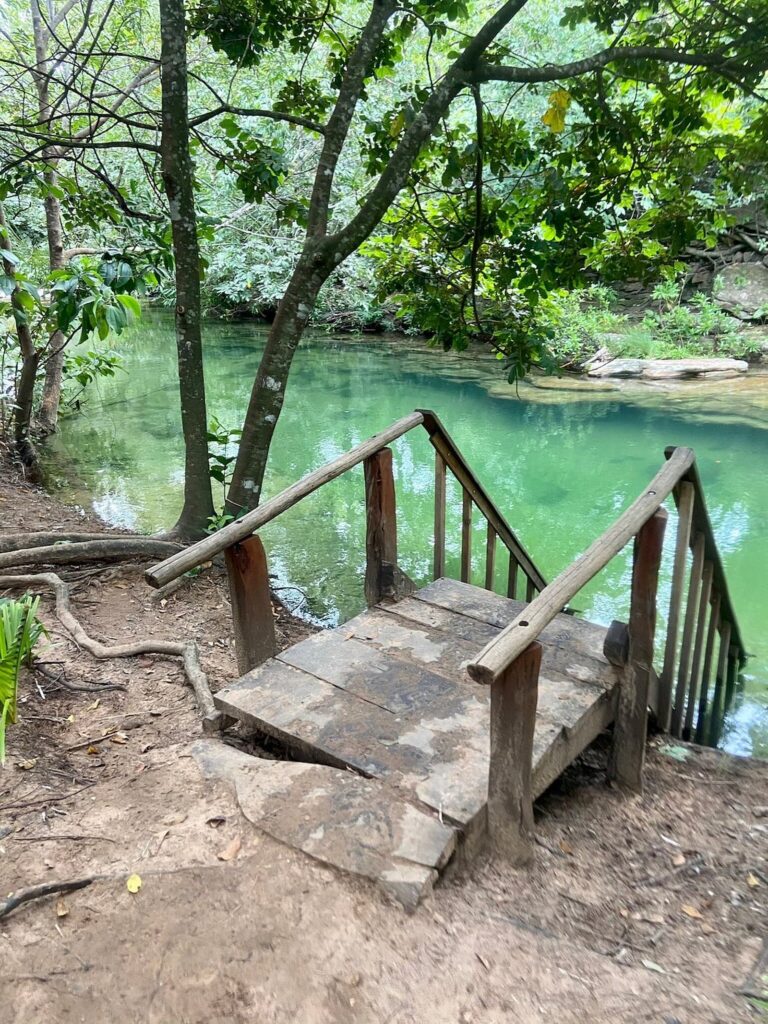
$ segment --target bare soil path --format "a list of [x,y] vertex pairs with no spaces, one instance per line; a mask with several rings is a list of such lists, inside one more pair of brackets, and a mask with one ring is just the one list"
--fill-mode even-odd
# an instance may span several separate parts
[[[28,902],[0,920],[4,1022],[142,1022],[182,1024],[301,1022],[305,1024],[500,1024],[504,1022],[736,1024],[761,1019],[762,1009],[739,990],[758,992],[768,917],[768,764],[654,741],[648,758],[646,795],[629,800],[604,785],[604,744],[597,743],[537,805],[538,860],[529,874],[484,861],[456,871],[412,917],[371,886],[340,875],[277,843],[244,819],[230,790],[203,780],[188,749],[201,730],[193,695],[177,662],[157,657],[97,662],[78,650],[56,621],[47,595],[42,601],[52,643],[40,653],[46,670],[22,681],[21,723],[8,731],[8,763],[0,772],[0,894],[39,883],[97,875],[101,878],[78,892]],[[74,583],[73,608],[89,632],[108,642],[148,637],[197,640],[214,690],[236,675],[224,577],[214,568],[161,602],[144,586],[137,566],[59,571]],[[82,514],[19,482],[6,467],[0,478],[0,531],[99,529]],[[309,628],[279,611],[277,625],[283,646],[294,642]],[[126,880],[135,873],[142,879],[139,892],[129,893]],[[77,691],[107,683],[120,689]]]

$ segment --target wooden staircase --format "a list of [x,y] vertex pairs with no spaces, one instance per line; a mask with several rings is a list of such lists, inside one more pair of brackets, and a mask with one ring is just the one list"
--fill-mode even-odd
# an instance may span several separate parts
[[[715,739],[745,654],[690,448],[666,450],[667,461],[645,490],[602,536],[549,585],[433,413],[419,410],[321,468],[236,522],[149,570],[147,580],[158,588],[223,551],[226,556],[241,678],[215,695],[216,710],[207,723],[211,731],[237,719],[257,734],[275,739],[288,758],[304,762],[296,790],[287,785],[298,769],[204,746],[198,756],[205,771],[228,778],[267,831],[315,856],[378,880],[413,906],[460,845],[472,851],[487,839],[495,852],[520,865],[533,853],[532,803],[607,726],[614,724],[609,773],[618,784],[640,791],[649,708],[659,726],[685,738]],[[319,633],[276,654],[266,555],[256,531],[319,487],[362,462],[364,466],[367,521],[365,594],[368,610],[334,630]],[[434,582],[418,590],[398,565],[395,491],[390,442],[419,426],[426,428],[435,451]],[[565,613],[572,598],[634,538],[630,622],[600,627]],[[662,503],[672,494],[679,510],[667,630],[659,672],[654,671],[657,582],[667,515]],[[461,581],[445,578],[446,472],[451,471],[462,487]],[[472,512],[477,511],[487,520],[485,588],[471,585]],[[507,596],[493,593],[498,541],[508,552]]]

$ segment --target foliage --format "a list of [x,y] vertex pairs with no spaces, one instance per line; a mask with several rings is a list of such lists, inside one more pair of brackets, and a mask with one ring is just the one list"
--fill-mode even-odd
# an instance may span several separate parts
[[550,350],[553,359],[559,368],[577,367],[604,343],[607,335],[613,335],[626,329],[627,316],[616,312],[616,292],[604,286],[594,285],[586,289],[552,292],[540,305],[537,312],[538,318],[545,321],[551,338]]
[[25,595],[18,600],[0,599],[0,764],[5,762],[5,734],[7,725],[15,723],[19,674],[22,666],[31,660],[32,653],[41,636],[47,632],[37,616],[40,598]]
[[241,429],[227,428],[215,417],[211,417],[209,424],[207,438],[209,449],[209,474],[211,479],[222,486],[222,503],[220,509],[208,520],[208,532],[212,533],[233,521],[235,517],[223,511],[233,467],[237,456],[237,450],[242,433]]

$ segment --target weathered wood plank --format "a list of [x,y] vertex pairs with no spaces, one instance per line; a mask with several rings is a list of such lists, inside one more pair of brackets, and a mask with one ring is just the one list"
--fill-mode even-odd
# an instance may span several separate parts
[[727,658],[730,645],[731,626],[730,622],[722,620],[722,604],[721,606],[720,641],[716,674],[716,682],[710,721],[708,737],[709,745],[715,746],[719,743],[725,706],[724,702],[727,668]]
[[720,596],[717,592],[712,597],[703,667],[702,671],[695,742],[700,744],[705,742],[707,713],[713,661],[715,642],[720,620]]
[[514,555],[510,551],[509,558],[507,585],[507,597],[514,600],[517,596],[517,585],[519,565]]
[[693,636],[698,614],[698,600],[704,563],[705,541],[703,533],[697,533],[694,540],[686,608],[680,652],[680,660],[671,717],[670,732],[678,738],[681,734],[686,690],[689,680],[693,642]]
[[687,554],[689,545],[695,490],[691,483],[684,481],[675,492],[678,509],[678,520],[672,576],[663,665],[659,678],[659,705],[657,715],[662,731],[669,730],[672,710],[678,635],[685,577]]
[[384,596],[395,597],[395,578],[397,563],[397,544],[396,501],[391,448],[385,448],[369,456],[364,463],[366,514],[366,555],[365,598],[369,607],[379,603]]
[[686,740],[690,740],[693,727],[694,714],[697,706],[697,699],[701,665],[707,633],[707,618],[710,600],[713,576],[713,566],[711,562],[705,560],[702,575],[694,645],[684,722],[683,736]]
[[472,526],[472,500],[470,494],[465,488],[462,493],[461,551],[460,570],[461,580],[466,583],[471,582],[472,565],[471,554]]
[[491,524],[488,524],[487,530],[486,551],[485,582],[485,589],[492,592],[494,588],[495,561],[496,543],[496,533]]
[[228,577],[236,651],[239,672],[245,673],[271,657],[275,651],[275,631],[266,554],[260,538],[256,534],[225,550],[225,558]]
[[491,686],[490,727],[490,751],[487,814],[490,846],[494,854],[508,860],[515,866],[524,866],[533,859],[534,833],[532,781],[533,746],[536,720],[539,670],[541,662],[541,644],[533,643]]
[[[455,684],[459,695],[470,692],[483,701],[487,701],[487,689],[469,679],[463,666],[477,649],[477,645],[435,628],[410,622],[397,614],[398,608],[368,610],[338,629],[338,633],[370,646],[376,651],[412,662],[416,666],[440,674]],[[567,651],[549,646],[544,648],[544,657],[540,671],[538,708],[539,716],[560,727],[573,728],[603,694],[604,686],[569,676],[571,658]],[[387,664],[372,658],[368,662],[373,672],[387,671]],[[365,662],[356,646],[357,666],[362,672]],[[349,655],[340,650],[335,664],[344,663]],[[337,685],[345,685],[340,676],[326,677]]]
[[610,778],[636,792],[642,792],[642,772],[645,756],[650,680],[654,650],[658,580],[667,515],[665,510],[661,509],[639,529],[634,548],[630,614],[628,623],[629,643],[627,662],[619,688],[612,746],[608,772]]
[[446,515],[446,466],[445,461],[439,451],[435,451],[435,500],[434,523],[434,579],[444,576],[445,572]]
[[[488,642],[513,619],[521,615],[526,606],[523,602],[512,600],[479,588],[465,585],[458,581],[445,578],[429,584],[413,595],[416,601],[498,628],[493,635],[486,634]],[[547,646],[557,646],[571,654],[574,671],[582,673],[581,678],[611,686],[615,685],[617,678],[615,669],[609,664],[602,651],[606,628],[574,616],[561,613],[541,632],[539,639],[545,646],[545,660]],[[409,602],[406,610],[399,603],[396,610],[410,616],[415,605]],[[450,628],[460,631],[464,628],[458,620],[450,620]]]

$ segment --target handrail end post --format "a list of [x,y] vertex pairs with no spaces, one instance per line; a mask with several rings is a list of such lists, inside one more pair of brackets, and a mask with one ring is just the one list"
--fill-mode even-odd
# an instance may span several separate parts
[[488,836],[491,852],[518,868],[531,864],[534,853],[534,829],[532,775],[533,746],[542,648],[538,642],[532,642],[491,684],[490,719],[490,753],[487,814]]

